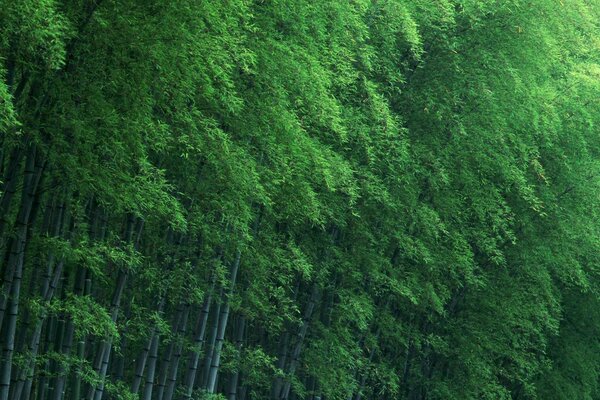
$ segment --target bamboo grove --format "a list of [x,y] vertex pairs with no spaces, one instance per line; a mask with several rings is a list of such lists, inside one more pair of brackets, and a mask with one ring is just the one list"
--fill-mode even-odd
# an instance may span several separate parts
[[0,0],[0,400],[180,400],[203,399],[248,400],[600,399],[600,1],[589,0]]

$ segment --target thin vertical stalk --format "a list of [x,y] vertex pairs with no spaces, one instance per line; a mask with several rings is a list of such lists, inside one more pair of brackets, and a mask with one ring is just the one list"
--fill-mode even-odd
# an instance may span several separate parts
[[[94,370],[99,374],[100,384],[95,387],[91,385],[86,398],[89,400],[100,400],[104,392],[104,384],[112,347],[112,337],[102,341],[101,345],[94,363]],[[122,297],[128,276],[128,271],[121,269],[119,272],[115,289],[113,293],[111,305],[111,318],[113,323],[116,323],[120,307]],[[131,243],[134,231],[135,219],[131,213],[128,217],[124,237],[126,243]],[[143,225],[143,219],[138,223],[138,230],[135,244],[139,239]]]
[[[175,341],[171,339],[171,341],[167,347],[167,349],[164,353],[159,370],[158,386],[156,392],[156,400],[162,400],[166,386],[167,377],[173,354],[175,350]],[[184,312],[182,308],[182,304],[180,304],[177,309],[175,320],[172,326],[173,336],[175,337],[178,331],[182,321]],[[189,306],[185,312],[189,314]]]
[[[287,374],[290,378],[295,372],[299,363],[302,348],[309,326],[310,322],[319,294],[316,282],[313,286],[308,304],[304,312],[302,325],[297,335],[297,339],[293,351],[292,351],[290,363],[287,372]],[[289,399],[288,398],[291,386],[291,380],[289,377],[284,383],[279,398],[283,400]]]
[[230,312],[230,300],[233,295],[240,263],[241,256],[241,252],[238,248],[230,273],[230,285],[227,297],[223,299],[224,306],[220,316],[215,346],[211,361],[211,364],[208,376],[207,389],[208,393],[215,393],[217,377],[220,365],[221,353]]
[[[237,329],[235,338],[236,348],[238,356],[236,360],[239,363],[239,358],[242,347],[246,320],[244,315],[240,314],[238,318],[237,325]],[[239,366],[238,365],[230,380],[228,385],[229,387],[227,391],[228,396],[228,400],[237,400],[238,382],[239,382],[240,374]]]
[[148,368],[144,390],[142,400],[151,400],[154,384],[156,367],[158,355],[159,337],[158,332],[154,334],[149,355]]
[[182,396],[182,399],[188,399],[191,397],[198,372],[198,367],[201,351],[205,340],[206,330],[208,323],[208,319],[212,302],[212,294],[214,290],[216,281],[216,276],[213,272],[211,279],[211,286],[205,299],[199,316],[194,339],[194,349],[190,352],[187,371],[184,383],[184,388]]
[[[40,163],[40,157],[36,157],[36,148],[32,145],[26,166],[21,206],[17,217],[16,238],[12,243],[7,267],[15,272],[8,291],[6,314],[7,312],[7,320],[3,322],[4,333],[2,359],[0,371],[0,400],[8,400],[10,388],[17,320],[19,309],[20,291],[23,272],[24,254],[27,238],[29,220],[38,184],[46,163]],[[1,314],[4,315],[4,309]]]
[[171,368],[169,372],[168,381],[166,391],[164,395],[164,400],[172,400],[174,393],[177,380],[179,363],[182,355],[183,344],[183,340],[187,326],[187,324],[190,308],[188,304],[184,313],[183,319],[175,347],[175,351],[174,358],[171,364]]
[[[204,360],[203,367],[201,373],[201,384],[202,388],[207,389],[208,378],[209,372],[218,332],[218,328],[220,316],[220,311],[222,305],[220,301],[216,301],[213,306],[213,311],[212,313],[214,317],[212,322],[209,339],[207,343],[207,349]],[[221,288],[219,298],[221,298],[223,290]]]

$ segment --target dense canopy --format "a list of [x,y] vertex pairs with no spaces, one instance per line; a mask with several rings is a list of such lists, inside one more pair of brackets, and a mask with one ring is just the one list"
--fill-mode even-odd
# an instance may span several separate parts
[[0,0],[0,400],[264,400],[426,400],[505,399],[600,400],[600,0]]

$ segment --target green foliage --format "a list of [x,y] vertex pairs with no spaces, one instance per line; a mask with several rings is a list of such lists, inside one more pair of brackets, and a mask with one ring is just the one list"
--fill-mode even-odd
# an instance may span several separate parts
[[[163,1],[153,0],[58,1],[0,0],[0,237],[3,310],[17,310],[17,317],[2,315],[2,369],[14,365],[0,389],[29,380],[36,396],[65,377],[65,399],[75,395],[71,385],[123,400],[145,395],[130,392],[139,360],[158,359],[154,373],[146,360],[142,378],[154,391],[175,370],[175,397],[186,398],[188,371],[197,357],[200,373],[191,390],[193,399],[224,399],[234,389],[248,399],[341,399],[599,399],[600,213],[598,209],[600,153],[600,33],[600,1],[359,0],[350,2],[294,0]],[[103,351],[107,351],[108,368],[102,371]],[[219,378],[210,385],[211,367]]]
[[62,301],[57,300],[52,303],[50,307],[52,311],[63,313],[70,316],[75,326],[75,332],[80,337],[84,337],[90,335],[98,337],[106,337],[114,340],[119,338],[119,333],[115,324],[106,309],[99,304],[91,296],[70,296]]

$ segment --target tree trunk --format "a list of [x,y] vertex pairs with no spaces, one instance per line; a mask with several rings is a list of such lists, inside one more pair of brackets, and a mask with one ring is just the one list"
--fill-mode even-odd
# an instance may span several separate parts
[[[172,340],[169,344],[166,351],[164,353],[161,363],[158,381],[158,385],[156,393],[156,400],[162,400],[164,396],[164,392],[166,387],[168,375],[169,370],[174,351],[175,344],[175,340]],[[183,316],[184,312],[180,304],[177,309],[175,320],[173,324],[172,329],[174,336],[176,335],[179,330]],[[189,313],[189,308],[185,311]]]
[[[149,357],[152,363],[152,355],[154,343],[158,340],[159,335],[158,330],[156,325],[154,325],[147,343],[142,351],[139,356],[136,363],[135,374],[134,380],[131,387],[131,392],[135,394],[139,391],[144,374],[145,367]],[[162,313],[165,301],[164,296],[159,300],[158,309],[158,314]],[[156,354],[154,356],[156,359]]]
[[[14,351],[16,327],[19,308],[19,302],[24,260],[24,251],[27,240],[28,224],[38,184],[44,169],[44,164],[39,162],[41,158],[36,159],[36,151],[32,145],[26,165],[21,206],[17,217],[16,238],[12,243],[7,268],[14,272],[13,278],[10,282],[6,282],[3,292],[8,294],[6,311],[7,315],[6,321],[2,321],[2,326],[4,330],[3,347],[0,378],[0,400],[8,400],[10,388],[12,367],[12,360]],[[2,310],[2,317],[5,311]]]
[[159,337],[158,331],[156,334],[154,334],[149,355],[148,368],[144,390],[142,400],[151,400],[154,383],[155,373],[158,355]]
[[[207,389],[208,378],[217,336],[218,332],[218,326],[220,318],[220,311],[222,305],[220,301],[216,301],[213,306],[213,319],[209,339],[207,343],[207,348],[205,356],[201,373],[201,385],[203,389]],[[219,295],[219,299],[222,298],[223,291],[221,288]]]
[[237,400],[237,396],[238,384],[240,376],[239,365],[239,356],[242,349],[243,341],[245,326],[246,321],[244,315],[240,315],[238,319],[236,335],[235,337],[236,347],[238,353],[237,362],[238,360],[238,365],[229,382],[228,395],[228,400]]
[[230,299],[233,295],[240,263],[241,255],[241,251],[237,249],[235,260],[233,263],[230,273],[230,285],[227,297],[223,299],[224,305],[223,309],[220,315],[215,347],[213,352],[210,369],[208,374],[207,389],[208,393],[214,393],[216,388],[216,384],[218,372],[220,365],[221,352],[224,340],[226,328],[228,323],[230,307]]
[[[81,400],[81,371],[75,371],[71,381],[72,395],[72,399]],[[85,355],[86,338],[84,337],[77,342],[76,352],[77,360],[83,360]],[[84,282],[83,291],[83,295],[89,295],[91,291],[91,278],[86,276],[90,273],[83,269],[83,276]]]
[[[108,222],[106,214],[102,209],[95,201],[93,197],[90,201],[90,207],[89,220],[91,221],[89,229],[89,237],[92,242],[102,242],[106,236]],[[78,400],[82,398],[81,392],[82,390],[82,371],[76,370],[70,381],[70,386],[72,389],[72,398]],[[90,295],[92,291],[92,281],[90,272],[80,267],[83,273],[83,295],[86,296]],[[83,337],[77,342],[76,352],[77,360],[82,361],[85,356],[85,350],[87,342],[87,338]]]
[[137,359],[135,368],[134,377],[132,384],[130,389],[132,393],[137,394],[141,385],[148,356],[151,350],[152,344],[156,335],[154,326],[148,340]]
[[[90,386],[87,396],[87,400],[101,400],[104,392],[104,384],[112,347],[112,337],[102,342],[94,364],[94,370],[99,374],[100,384],[96,387]],[[111,318],[113,323],[116,323],[120,307],[122,297],[128,276],[128,271],[124,270],[120,270],[118,275],[117,282],[112,298],[111,307]],[[135,221],[134,215],[129,214],[124,236],[124,241],[131,244],[133,236]],[[138,224],[137,234],[135,244],[137,245],[143,226],[143,219]]]
[[[33,379],[35,372],[35,363],[37,356],[39,347],[43,324],[46,318],[46,312],[45,309],[37,319],[33,335],[29,347],[29,359],[27,365],[27,367],[22,370],[21,375],[16,383],[16,389],[13,396],[13,399],[18,400],[22,398],[25,400],[29,398]],[[61,276],[64,263],[64,260],[61,260],[55,269],[54,274],[43,298],[45,308],[52,299]]]
[[185,333],[187,326],[187,324],[190,308],[188,304],[184,313],[183,317],[183,321],[181,325],[181,329],[179,330],[178,341],[175,346],[175,352],[168,378],[168,382],[166,390],[164,397],[164,400],[172,400],[175,391],[178,373],[178,368],[182,353],[183,345],[183,341]]
[[17,188],[19,166],[21,162],[23,155],[22,149],[17,147],[11,153],[9,160],[8,167],[4,176],[1,192],[2,194],[0,200],[0,243],[3,242],[4,231],[8,223],[9,211],[12,198],[13,198]]
[[[61,278],[65,259],[61,259],[53,270],[55,259],[55,254],[51,251],[48,258],[45,276],[41,286],[41,295],[44,309],[38,317],[36,321],[33,336],[28,347],[29,359],[26,368],[20,373],[16,383],[16,388],[12,396],[16,400],[29,398],[33,380],[43,325],[47,315],[46,308],[53,298]],[[51,235],[54,237],[59,237],[62,229],[65,224],[66,214],[63,202],[54,217],[53,225]]]
[[[44,344],[43,349],[43,353],[47,354],[48,352],[52,350],[52,346],[57,332],[57,318],[53,315],[46,323],[46,332]],[[37,400],[45,400],[48,392],[49,386],[49,380],[46,371],[50,371],[50,365],[49,360],[45,360],[42,370],[45,372],[40,375],[37,384]]]
[[[41,235],[50,235],[57,236],[58,234],[55,229],[56,214],[60,214],[60,208],[55,208],[52,201],[48,201],[46,205],[46,209],[44,213],[44,218],[40,229]],[[38,290],[38,285],[43,288],[46,284],[46,279],[50,280],[51,272],[46,269],[46,274],[42,277],[42,282],[38,282],[38,274],[33,274],[29,283],[28,294],[28,298],[35,296],[35,294]],[[31,325],[30,310],[28,307],[24,312],[21,324],[21,332],[29,332],[29,328]],[[16,352],[23,352],[25,347],[27,344],[27,337],[24,333],[23,335],[18,335],[16,346]],[[44,268],[41,261],[35,263],[32,268],[39,271]],[[43,298],[44,289],[39,291],[41,297]],[[45,261],[46,267],[48,266],[48,260]]]
[[[280,341],[280,345],[278,354],[277,369],[283,373],[285,373],[285,369],[289,355],[290,337],[290,333],[288,329],[286,329],[283,335],[283,339]],[[277,399],[281,391],[284,381],[282,376],[276,376],[271,387],[271,399]],[[294,303],[297,301],[298,295],[300,291],[300,285],[301,281],[300,278],[297,278],[295,287],[293,293],[292,299]]]
[[183,399],[189,399],[192,394],[196,378],[198,374],[198,366],[201,352],[205,339],[206,331],[212,300],[212,293],[214,289],[216,280],[216,275],[213,274],[211,280],[211,286],[205,299],[199,316],[194,339],[194,350],[190,351],[187,371],[184,383]]
[[[312,315],[319,295],[317,283],[314,283],[312,289],[310,298],[303,317],[302,325],[297,335],[297,339],[292,353],[287,375],[291,377],[295,372],[299,363],[299,361],[303,343],[306,336]],[[279,399],[284,400],[288,399],[291,386],[291,381],[289,377],[284,383],[281,391],[279,395]]]
[[[67,368],[61,363],[58,369],[57,375],[55,379],[54,387],[53,400],[62,400],[64,396],[66,379],[67,379]],[[61,347],[60,351],[63,356],[68,357],[72,351],[74,334],[74,324],[71,317],[67,316],[65,339]],[[82,268],[78,268],[75,278],[73,290],[73,294],[80,297],[84,292],[86,271]]]
[[29,193],[34,185],[35,181],[35,148],[30,146],[24,169],[23,186],[19,213],[15,222],[16,227],[16,235],[8,241],[8,248],[4,259],[3,284],[0,293],[0,327],[3,327],[4,318],[8,303],[12,284],[17,265],[21,255],[25,248],[27,229],[30,214],[33,203],[34,193]]
[[[367,374],[368,373],[364,372],[361,377],[358,389],[353,399],[356,400],[361,400],[362,398],[362,393],[364,389],[366,382]],[[370,365],[373,361],[376,350],[376,345],[373,345],[372,349],[370,351],[368,359],[368,364],[366,365]],[[380,333],[381,329],[379,327],[375,336],[375,343],[377,343]]]
[[[117,353],[113,362],[112,369],[113,381],[122,381],[124,376],[125,370],[125,354],[127,350],[128,341],[127,340],[127,335],[128,325],[126,324],[121,334],[122,340],[121,340],[119,352]],[[131,316],[131,305],[132,304],[128,303],[125,313],[125,320],[129,320]]]

